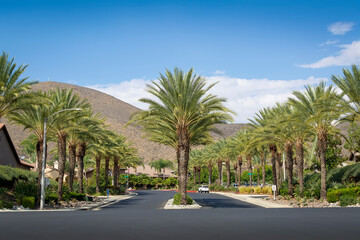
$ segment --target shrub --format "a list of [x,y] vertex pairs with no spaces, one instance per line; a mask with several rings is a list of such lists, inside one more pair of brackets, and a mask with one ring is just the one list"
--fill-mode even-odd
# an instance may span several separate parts
[[327,194],[327,198],[328,202],[335,202],[339,201],[341,196],[346,196],[344,195],[350,196],[355,198],[359,196],[360,196],[360,187],[353,187],[355,188],[351,188],[333,189],[329,189]]
[[333,169],[330,171],[329,172],[327,176],[327,182],[336,182],[340,183],[351,182],[359,182],[360,180],[360,163],[356,163],[358,164],[355,164],[343,167]]
[[63,195],[63,199],[66,201],[72,200],[75,199],[79,201],[85,201],[85,197],[86,195],[82,193],[70,192],[68,193]]
[[[180,193],[176,193],[174,196],[173,206],[174,205],[180,205],[181,200],[181,196]],[[187,195],[187,203],[188,205],[192,205],[193,203],[193,199],[188,196],[190,195]]]
[[1,187],[12,188],[18,180],[32,181],[36,182],[37,178],[37,173],[22,169],[14,168],[7,166],[0,165],[0,185]]
[[340,206],[344,207],[345,206],[352,205],[356,204],[356,197],[355,197],[352,195],[343,195],[339,197],[340,202]]
[[30,196],[26,196],[24,197],[23,197],[21,202],[23,207],[26,208],[34,209],[35,207],[35,197]]
[[1,200],[0,198],[0,209],[6,208],[8,209],[12,209],[13,207],[13,203],[5,200]]
[[327,191],[327,200],[329,203],[333,203],[338,201],[339,199],[339,191],[338,191],[334,189],[329,189],[331,190]]
[[34,181],[29,182],[22,180],[16,182],[14,190],[15,190],[15,196],[17,200],[18,203],[21,203],[23,197],[27,196],[31,196],[36,198],[37,196],[38,191],[36,182]]
[[58,203],[58,197],[56,193],[52,192],[51,192],[47,194],[46,193],[45,202],[49,204],[53,204]]

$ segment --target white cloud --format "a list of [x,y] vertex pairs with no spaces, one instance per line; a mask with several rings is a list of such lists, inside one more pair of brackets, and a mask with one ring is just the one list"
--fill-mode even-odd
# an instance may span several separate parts
[[217,70],[213,73],[216,75],[224,75],[226,72],[227,71]]
[[[227,98],[226,106],[237,113],[234,121],[241,123],[248,122],[247,119],[252,118],[257,111],[264,107],[273,106],[275,102],[283,102],[290,96],[294,90],[302,90],[305,84],[315,84],[321,81],[326,81],[326,78],[320,78],[310,77],[306,79],[288,80],[251,79],[234,78],[226,76],[209,76],[211,77],[206,77],[209,83],[218,82],[211,91],[211,93]],[[134,79],[130,81],[126,81],[116,84],[101,85],[87,86],[89,87],[104,92],[130,104],[145,110],[147,105],[138,101],[138,99],[145,97],[151,98],[151,95],[145,91],[146,85],[152,81],[141,79]]]
[[340,41],[336,40],[328,40],[325,42],[320,44],[320,46],[332,45],[337,43]]
[[358,41],[354,41],[350,44],[341,45],[338,47],[342,48],[337,54],[336,56],[332,56],[326,57],[314,63],[308,64],[299,65],[299,67],[308,68],[321,68],[333,66],[345,66],[353,64],[359,64],[360,60],[360,40]]
[[152,83],[150,80],[138,79],[133,79],[129,81],[124,81],[119,83],[113,84],[99,85],[101,84],[88,86],[87,87],[106,93],[119,99],[132,105],[142,109],[146,109],[147,105],[137,100],[141,98],[149,98],[152,96],[146,90],[146,84]]
[[285,102],[291,95],[294,90],[302,90],[306,84],[315,84],[321,81],[327,81],[327,78],[318,78],[310,77],[306,79],[288,80],[251,79],[233,78],[225,76],[212,76],[206,78],[211,82],[218,82],[211,91],[218,96],[227,98],[226,106],[238,114],[235,118],[236,122],[248,122],[247,118],[253,118],[254,114],[260,110],[261,108],[273,106],[277,102]]
[[355,23],[349,22],[338,22],[331,24],[328,28],[328,29],[332,34],[337,35],[343,35],[349,31],[351,31],[354,24]]

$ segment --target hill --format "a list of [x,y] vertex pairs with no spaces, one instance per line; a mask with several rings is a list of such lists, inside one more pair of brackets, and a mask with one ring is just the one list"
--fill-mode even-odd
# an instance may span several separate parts
[[[92,104],[94,112],[98,113],[102,116],[106,117],[106,124],[108,124],[110,129],[125,136],[129,141],[133,143],[133,146],[139,149],[140,156],[144,158],[145,163],[161,158],[174,159],[176,154],[172,148],[149,141],[143,137],[143,133],[140,126],[131,126],[123,127],[128,121],[133,113],[141,110],[123,101],[102,92],[88,88],[70,84],[55,82],[42,82],[37,84],[33,85],[32,89],[46,91],[57,88],[64,89],[64,88],[73,89],[73,92],[79,94],[82,98],[86,98]],[[18,151],[20,142],[27,137],[29,133],[25,131],[20,127],[16,125],[10,124],[5,121],[7,127],[11,137]],[[225,124],[216,126],[222,133],[222,135],[215,134],[213,138],[217,139],[230,136],[236,133],[236,131],[247,125],[245,124]]]

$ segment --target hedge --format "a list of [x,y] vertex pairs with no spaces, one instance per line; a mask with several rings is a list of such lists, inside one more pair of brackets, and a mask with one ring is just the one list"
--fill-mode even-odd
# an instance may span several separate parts
[[329,189],[327,193],[327,201],[331,203],[337,202],[339,201],[341,196],[350,196],[354,198],[356,198],[360,196],[360,187],[353,187],[355,188],[351,188],[333,189]]
[[37,173],[22,169],[14,168],[13,167],[0,165],[0,187],[12,188],[18,180],[31,181],[36,181],[37,179]]

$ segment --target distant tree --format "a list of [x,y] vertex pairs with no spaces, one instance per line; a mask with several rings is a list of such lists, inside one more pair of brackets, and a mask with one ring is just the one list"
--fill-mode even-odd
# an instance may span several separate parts
[[165,170],[165,168],[173,168],[173,162],[169,160],[165,159],[160,159],[158,160],[157,160],[150,162],[149,166],[152,168],[153,168],[160,173],[161,173],[162,170]]

